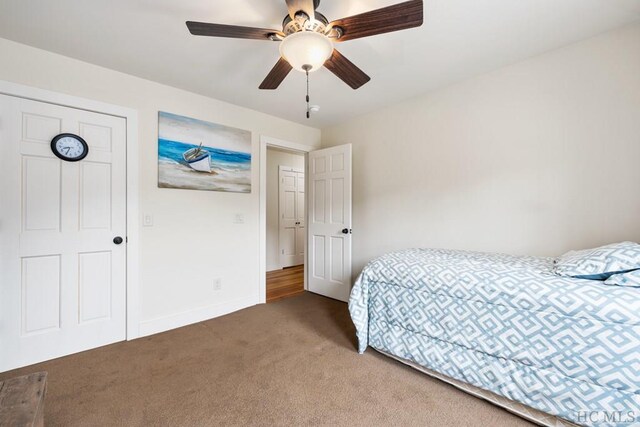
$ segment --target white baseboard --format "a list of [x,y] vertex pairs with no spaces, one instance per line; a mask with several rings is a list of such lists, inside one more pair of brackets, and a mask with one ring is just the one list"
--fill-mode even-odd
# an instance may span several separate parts
[[267,272],[280,270],[283,268],[279,265],[268,265],[267,264],[266,269]]
[[257,296],[239,299],[219,304],[199,308],[158,318],[140,322],[139,333],[139,337],[143,337],[177,328],[207,320],[227,314],[259,304]]

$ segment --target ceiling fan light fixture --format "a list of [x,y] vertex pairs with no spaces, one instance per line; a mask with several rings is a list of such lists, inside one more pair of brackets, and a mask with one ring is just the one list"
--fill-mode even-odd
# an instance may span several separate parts
[[[302,72],[312,72],[320,69],[327,60],[331,57],[333,50],[333,43],[328,37],[321,33],[310,31],[303,31],[287,36],[281,43],[279,48],[281,56],[286,59],[293,68]],[[310,66],[311,68],[305,67]]]

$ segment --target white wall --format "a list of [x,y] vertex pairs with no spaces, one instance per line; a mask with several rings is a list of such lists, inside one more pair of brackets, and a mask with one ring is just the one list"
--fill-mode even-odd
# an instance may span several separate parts
[[551,256],[572,248],[582,248],[626,239],[640,241],[640,24],[593,38],[358,118],[322,132],[323,146],[352,142],[354,161],[354,194],[353,235],[354,274],[358,273],[366,261],[389,250],[411,247],[437,247]]
[[266,270],[269,271],[281,269],[279,251],[279,166],[286,166],[303,170],[305,169],[305,156],[272,148],[268,148],[267,153],[267,173],[266,228]]
[[[0,38],[0,79],[136,109],[139,113],[140,211],[154,215],[154,227],[141,227],[140,266],[142,333],[148,333],[209,317],[226,310],[258,302],[259,238],[258,227],[259,205],[258,143],[260,134],[308,145],[319,145],[320,131],[258,112],[82,62]],[[253,131],[253,193],[247,194],[161,189],[157,187],[157,113],[161,110]],[[222,279],[222,291],[213,292],[213,280],[216,276]],[[235,213],[245,214],[245,224],[233,224]],[[193,234],[194,224],[199,233]]]

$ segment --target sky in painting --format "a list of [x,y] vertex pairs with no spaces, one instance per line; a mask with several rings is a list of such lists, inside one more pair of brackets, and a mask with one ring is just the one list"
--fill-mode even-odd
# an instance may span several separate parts
[[206,146],[222,149],[247,153],[251,153],[251,132],[221,125],[201,120],[194,119],[165,112],[159,112],[158,138],[174,141],[197,145],[201,143]]

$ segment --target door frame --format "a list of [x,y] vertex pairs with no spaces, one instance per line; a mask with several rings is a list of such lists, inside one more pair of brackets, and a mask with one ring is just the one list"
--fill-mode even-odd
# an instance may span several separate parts
[[[267,148],[270,147],[282,149],[299,154],[304,155],[305,159],[305,221],[308,221],[308,192],[309,184],[306,178],[308,174],[308,153],[320,148],[320,143],[313,145],[307,145],[283,140],[263,135],[260,135],[259,173],[260,171],[259,186],[259,257],[258,292],[258,303],[262,304],[266,303],[266,208],[267,186]],[[307,290],[307,279],[308,269],[305,267],[304,280],[304,289]],[[304,265],[307,266],[307,254],[308,250],[305,250],[304,259]],[[308,227],[306,227],[306,240],[308,243]]]
[[[278,186],[278,240],[279,264],[280,268],[284,268],[281,257],[282,245],[282,237],[281,233],[282,222],[281,201],[282,203],[281,197],[282,181],[280,180],[280,176],[283,171],[288,172],[305,173],[305,169],[300,169],[284,165],[278,165],[278,175],[279,179]],[[306,176],[305,174],[305,209],[306,207]],[[305,166],[307,160],[305,155]],[[305,221],[306,219],[306,210],[305,212]],[[305,231],[306,229],[306,222],[305,224]],[[305,241],[305,247],[306,245],[306,239]],[[306,247],[305,252],[306,254]]]
[[125,119],[126,127],[126,223],[127,230],[126,263],[126,341],[140,337],[139,325],[140,321],[139,286],[139,174],[138,149],[138,112],[132,109],[43,89],[36,88],[7,81],[0,80],[0,94],[71,108],[109,115]]

